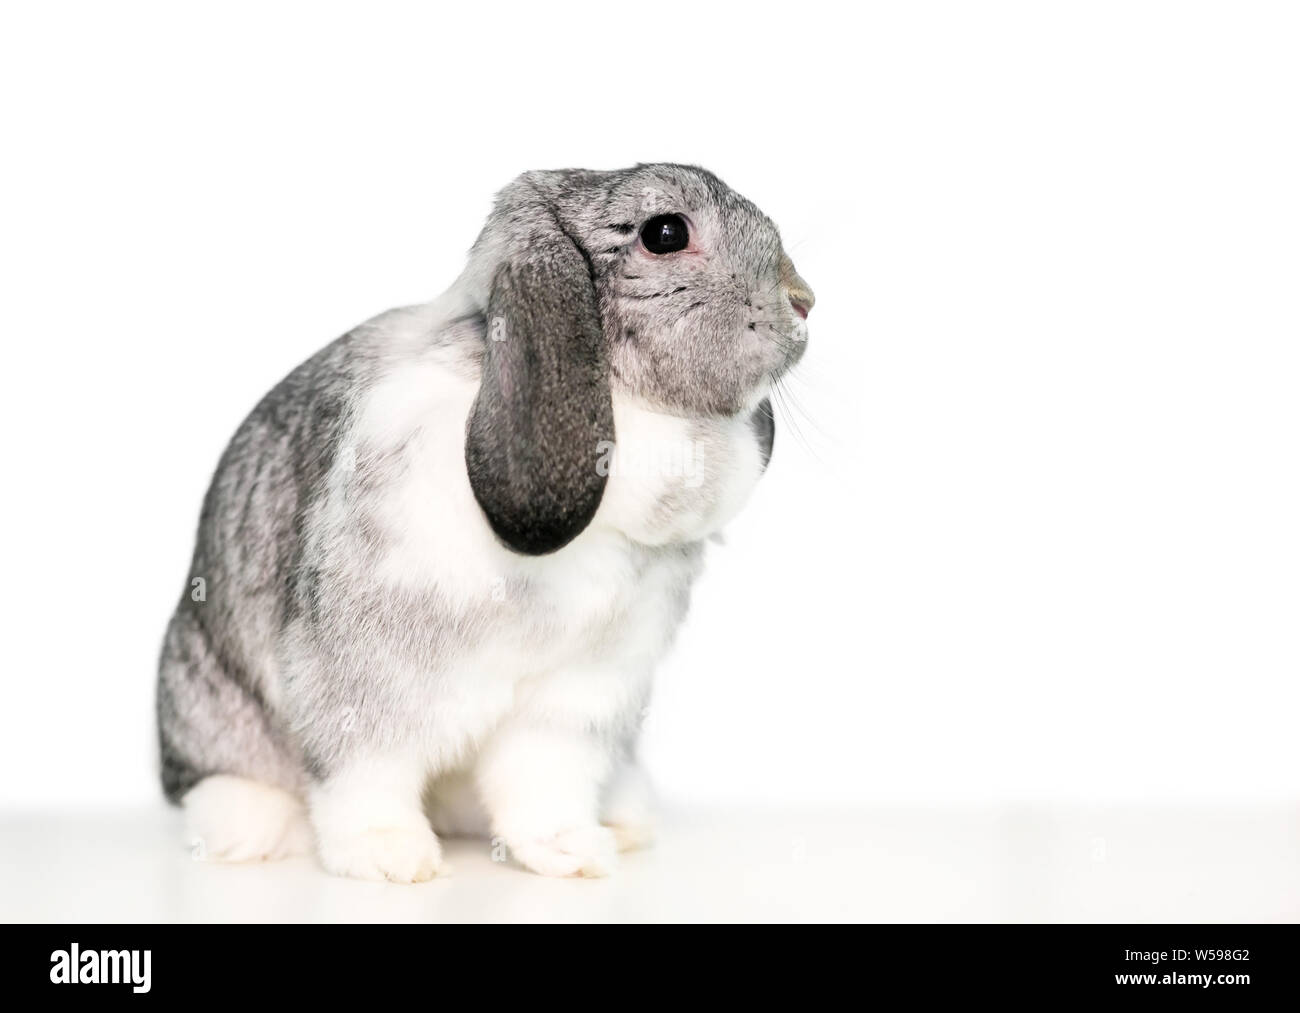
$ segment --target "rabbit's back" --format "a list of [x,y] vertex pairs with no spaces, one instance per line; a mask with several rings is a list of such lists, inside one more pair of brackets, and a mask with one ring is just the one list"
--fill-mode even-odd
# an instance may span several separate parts
[[333,459],[357,398],[381,367],[386,333],[410,311],[393,311],[354,329],[302,363],[262,398],[237,429],[220,460],[204,499],[190,571],[162,647],[157,704],[164,791],[174,800],[209,772],[232,772],[294,789],[302,784],[301,756],[277,713],[281,674],[279,664],[281,634],[300,597],[305,517],[333,467]]

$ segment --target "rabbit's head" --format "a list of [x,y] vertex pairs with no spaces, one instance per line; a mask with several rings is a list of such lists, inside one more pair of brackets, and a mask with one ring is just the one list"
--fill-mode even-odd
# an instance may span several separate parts
[[584,529],[600,503],[606,477],[595,465],[599,447],[615,440],[612,393],[629,394],[667,413],[699,418],[755,412],[770,383],[801,357],[813,293],[796,272],[774,224],[756,207],[702,168],[673,165],[646,165],[614,172],[571,170],[526,173],[503,190],[473,251],[467,276],[471,298],[484,317],[486,334],[481,387],[468,426],[466,457],[472,488],[499,538],[517,551],[536,554],[557,550]]

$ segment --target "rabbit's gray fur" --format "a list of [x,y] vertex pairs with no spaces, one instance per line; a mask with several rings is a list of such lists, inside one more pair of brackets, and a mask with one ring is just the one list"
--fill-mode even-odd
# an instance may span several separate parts
[[[415,816],[424,783],[457,777],[478,787],[490,830],[503,836],[523,863],[542,872],[606,872],[609,848],[596,820],[627,807],[620,793],[635,773],[631,758],[654,667],[684,615],[707,537],[737,508],[772,451],[768,385],[803,353],[805,329],[790,300],[812,305],[769,219],[712,175],[692,166],[650,165],[617,172],[527,172],[502,192],[458,282],[435,303],[384,313],[326,347],[278,384],[243,422],[222,458],[203,506],[191,573],[162,647],[158,699],[162,781],[167,797],[201,813],[205,835],[222,838],[221,820],[239,821],[240,791],[279,791],[285,805],[308,804],[322,859],[333,871],[403,880],[426,878],[438,866],[437,842]],[[692,249],[654,258],[637,242],[642,222],[668,212],[691,220]],[[669,447],[688,447],[691,467],[609,471],[609,447],[617,461]],[[581,783],[554,786],[556,818],[532,812],[528,801],[550,793],[547,771]],[[234,839],[206,842],[213,857],[250,856]],[[285,850],[280,839],[252,847],[272,855]],[[212,803],[219,782],[234,793]]]

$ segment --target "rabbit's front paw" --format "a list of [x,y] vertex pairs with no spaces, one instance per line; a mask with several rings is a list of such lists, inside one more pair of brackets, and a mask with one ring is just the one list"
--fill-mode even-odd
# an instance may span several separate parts
[[441,846],[435,834],[427,828],[394,827],[369,829],[353,834],[321,838],[319,845],[320,860],[327,870],[337,875],[373,880],[386,880],[399,883],[423,882],[433,878],[443,867]]
[[515,842],[510,847],[511,854],[526,868],[543,875],[562,877],[580,875],[584,877],[604,877],[613,872],[617,865],[617,844],[614,832],[604,826],[590,826],[562,832],[548,838]]

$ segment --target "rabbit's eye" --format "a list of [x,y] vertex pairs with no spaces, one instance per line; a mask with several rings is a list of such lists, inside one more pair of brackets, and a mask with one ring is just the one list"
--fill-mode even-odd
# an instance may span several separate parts
[[653,217],[643,227],[640,235],[643,244],[650,253],[660,255],[677,252],[686,248],[689,243],[689,229],[686,220],[678,214],[669,214]]

